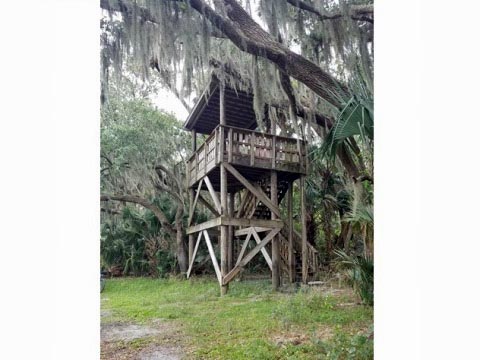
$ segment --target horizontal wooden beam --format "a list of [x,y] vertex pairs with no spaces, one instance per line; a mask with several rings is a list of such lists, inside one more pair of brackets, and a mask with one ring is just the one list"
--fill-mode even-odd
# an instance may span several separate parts
[[282,228],[284,224],[282,220],[277,219],[277,220],[256,219],[234,218],[227,217],[222,215],[221,220],[221,225],[241,226],[244,227],[254,227],[277,228]]
[[284,226],[284,222],[279,219],[274,220],[260,219],[253,219],[237,218],[225,216],[220,216],[197,225],[193,226],[187,228],[186,233],[190,234],[205,230],[210,228],[224,225],[229,226],[239,226],[246,227],[263,228],[276,229],[280,229]]
[[214,227],[221,225],[221,217],[217,217],[217,218],[212,219],[197,225],[193,226],[187,228],[186,233],[189,234],[195,233],[201,231]]
[[246,228],[235,231],[235,236],[240,236],[247,235],[251,229],[255,230],[257,233],[266,232],[264,231],[269,231],[273,228],[267,227],[250,227]]

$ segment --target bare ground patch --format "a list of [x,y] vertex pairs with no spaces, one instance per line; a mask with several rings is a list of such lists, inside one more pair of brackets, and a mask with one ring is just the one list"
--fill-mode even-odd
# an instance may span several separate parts
[[175,360],[182,359],[185,352],[182,334],[176,324],[169,322],[159,321],[155,321],[147,325],[117,322],[101,324],[101,359],[110,360],[151,360],[155,359],[166,360]]

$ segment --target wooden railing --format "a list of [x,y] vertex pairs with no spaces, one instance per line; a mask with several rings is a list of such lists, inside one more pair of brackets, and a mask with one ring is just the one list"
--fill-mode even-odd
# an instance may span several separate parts
[[[282,264],[288,274],[289,255],[288,246],[289,248],[288,237],[288,228],[285,226],[280,234],[280,248],[280,256]],[[307,268],[309,274],[315,274],[318,270],[318,251],[311,244],[307,242]],[[295,257],[295,253],[300,254],[301,259],[302,246],[301,241],[301,235],[295,230],[293,230],[293,247],[294,252],[293,256]],[[295,264],[295,259],[292,263]]]
[[230,126],[218,125],[212,133],[191,157],[188,161],[188,165],[189,185],[192,185],[222,161],[239,165],[291,172],[306,173],[306,153],[305,144],[302,140],[269,134]]
[[195,182],[205,175],[212,169],[216,166],[216,158],[217,154],[216,147],[216,130],[205,141],[190,158],[187,163],[187,171],[189,182],[189,186]]

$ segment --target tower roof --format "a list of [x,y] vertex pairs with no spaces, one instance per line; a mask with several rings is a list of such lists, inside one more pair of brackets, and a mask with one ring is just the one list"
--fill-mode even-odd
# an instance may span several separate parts
[[[190,131],[194,130],[198,133],[206,134],[210,134],[220,122],[220,88],[218,78],[214,74],[206,88],[197,101],[184,124],[184,128]],[[225,83],[225,115],[226,125],[253,130],[257,127],[256,119],[253,102],[253,94],[233,88]]]

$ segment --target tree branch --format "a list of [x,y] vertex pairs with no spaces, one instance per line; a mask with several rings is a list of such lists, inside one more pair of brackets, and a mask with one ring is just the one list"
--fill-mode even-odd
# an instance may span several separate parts
[[163,228],[168,232],[172,239],[176,237],[176,232],[174,228],[170,223],[165,215],[162,210],[145,199],[136,196],[128,195],[101,195],[100,198],[101,201],[121,201],[133,203],[138,204],[152,211],[161,223]]
[[[242,51],[268,59],[281,70],[304,84],[319,96],[335,107],[340,108],[342,99],[348,92],[345,86],[318,66],[304,57],[292,51],[276,40],[250,17],[246,11],[234,0],[223,0],[228,19],[219,14],[203,0],[190,0],[190,6],[206,18],[216,28],[224,34]],[[101,6],[114,11],[128,11],[119,6],[113,8],[108,4],[108,0],[101,0]],[[144,14],[143,10],[139,9],[138,14]]]
[[[301,0],[286,0],[290,5],[317,15],[321,21],[326,20],[331,20],[340,18],[345,15],[339,11],[335,13],[331,14],[327,14],[323,13],[318,9],[313,6],[313,5]],[[350,17],[355,20],[364,21],[368,22],[373,23],[373,5],[354,5],[350,7]],[[371,15],[372,17],[366,16]]]
[[177,197],[181,202],[183,205],[183,197],[182,195],[183,189],[179,180],[173,173],[164,166],[160,164],[155,165],[155,170],[159,176],[160,178],[161,173],[158,171],[163,171],[167,176],[169,179],[174,181],[178,191],[176,194]]

